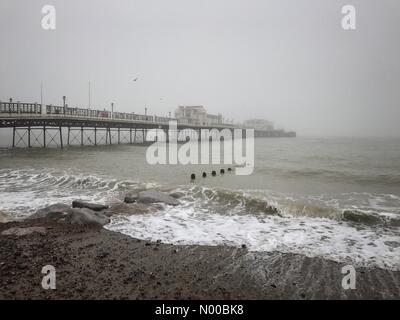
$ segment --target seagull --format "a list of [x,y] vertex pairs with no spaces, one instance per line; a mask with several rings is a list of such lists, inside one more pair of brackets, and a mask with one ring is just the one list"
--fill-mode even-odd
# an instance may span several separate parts
[[137,78],[133,79],[134,82],[138,80],[138,77],[135,77]]

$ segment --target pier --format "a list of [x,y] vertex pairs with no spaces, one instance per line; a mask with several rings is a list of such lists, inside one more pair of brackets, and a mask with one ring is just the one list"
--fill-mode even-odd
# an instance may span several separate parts
[[[0,102],[0,128],[12,128],[12,147],[42,147],[57,146],[61,148],[65,146],[78,145],[124,144],[141,144],[146,142],[147,133],[149,129],[159,129],[168,131],[169,121],[176,121],[178,132],[187,129],[195,130],[200,135],[200,129],[215,129],[219,132],[224,129],[239,129],[246,130],[237,125],[229,124],[196,125],[175,118],[154,116],[145,114],[114,112],[112,103],[112,111],[69,107],[65,102],[65,96],[63,106],[53,105],[43,105],[36,103],[13,102],[10,98],[9,102]],[[255,137],[275,137],[288,135],[284,131],[267,132],[255,131]]]

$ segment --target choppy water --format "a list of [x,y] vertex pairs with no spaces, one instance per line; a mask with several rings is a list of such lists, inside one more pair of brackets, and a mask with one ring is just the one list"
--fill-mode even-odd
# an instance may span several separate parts
[[[146,239],[158,239],[170,243],[182,243],[246,245],[253,251],[277,251],[299,253],[367,266],[371,265],[400,270],[400,139],[300,138],[286,139],[257,139],[255,148],[256,154],[256,167],[252,176],[237,176],[231,173],[215,177],[201,178],[192,184],[189,179],[190,173],[211,172],[212,168],[204,166],[181,166],[177,165],[151,166],[145,163],[145,147],[129,146],[80,147],[63,150],[50,149],[14,150],[4,149],[0,151],[0,210],[22,217],[33,213],[36,209],[55,202],[69,203],[77,198],[101,202],[111,202],[122,198],[125,193],[152,188],[167,191],[182,191],[181,205],[174,207],[166,206],[157,213],[127,216],[115,216],[108,228],[136,237]],[[218,169],[224,166],[213,166]]]

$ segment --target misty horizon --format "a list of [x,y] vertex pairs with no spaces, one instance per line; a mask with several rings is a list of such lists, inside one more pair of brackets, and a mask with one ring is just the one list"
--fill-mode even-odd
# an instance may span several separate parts
[[67,96],[68,105],[74,107],[88,107],[89,80],[91,84],[91,108],[96,109],[109,108],[112,101],[116,111],[142,113],[148,107],[148,114],[164,116],[174,112],[179,105],[203,105],[209,113],[221,113],[225,119],[233,119],[236,123],[256,117],[273,121],[276,126],[295,131],[301,136],[400,136],[400,126],[396,123],[400,117],[398,84],[400,79],[400,46],[398,39],[400,3],[393,1],[352,1],[357,10],[357,30],[346,31],[341,28],[341,8],[347,1],[323,2],[312,0],[299,2],[287,1],[239,1],[123,1],[52,1],[57,13],[57,29],[49,31],[41,29],[43,1],[6,1],[0,3],[0,27],[2,57],[0,65],[0,101],[6,101],[10,98],[25,102],[40,102],[40,87],[43,82],[43,102],[47,104],[62,104],[62,96]]

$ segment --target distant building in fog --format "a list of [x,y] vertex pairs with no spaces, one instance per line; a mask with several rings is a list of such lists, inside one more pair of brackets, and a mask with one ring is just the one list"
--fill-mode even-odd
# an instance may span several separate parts
[[205,125],[222,124],[223,122],[222,115],[220,114],[216,115],[208,114],[204,106],[179,106],[175,112],[175,117],[182,123],[192,124],[197,125]]
[[274,130],[274,125],[271,121],[263,119],[251,119],[243,122],[243,126],[249,128],[253,128],[256,130],[266,131],[270,131]]

